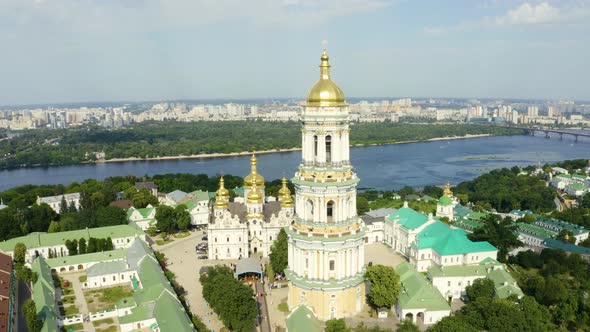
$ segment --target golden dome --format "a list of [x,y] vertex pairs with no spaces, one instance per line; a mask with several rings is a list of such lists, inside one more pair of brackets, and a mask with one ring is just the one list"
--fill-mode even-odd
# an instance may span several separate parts
[[216,192],[216,200],[220,197],[222,197],[226,202],[228,201],[230,196],[229,192],[224,186],[224,180],[223,176],[221,177],[220,178],[219,184],[219,188]]
[[215,209],[226,209],[227,207],[227,202],[222,196],[218,196],[217,195],[216,200],[214,205]]
[[453,198],[453,194],[450,188],[451,188],[450,184],[448,181],[447,183],[444,187],[443,194],[443,196],[445,196],[449,198]]
[[262,194],[261,193],[257,187],[255,183],[253,187],[252,187],[248,193],[247,198],[247,202],[251,204],[262,204],[263,198]]
[[336,85],[331,79],[329,58],[325,49],[321,57],[320,72],[320,79],[317,81],[308,94],[307,101],[307,106],[346,106],[344,93],[341,88]]
[[244,179],[244,187],[248,189],[252,188],[254,184],[258,187],[263,188],[264,188],[265,181],[264,177],[260,175],[257,171],[257,160],[254,154],[253,154],[250,160],[251,168],[251,172]]
[[279,191],[279,195],[278,195],[281,202],[281,206],[284,207],[293,207],[294,203],[289,189],[287,186],[287,181],[285,177],[283,177],[282,180],[282,187]]

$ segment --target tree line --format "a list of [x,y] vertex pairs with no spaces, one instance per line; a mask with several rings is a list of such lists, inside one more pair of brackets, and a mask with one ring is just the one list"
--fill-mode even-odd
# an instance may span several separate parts
[[[94,161],[96,152],[105,152],[106,159],[135,157],[139,158],[188,155],[211,153],[226,153],[248,151],[254,147],[260,150],[269,150],[299,147],[301,142],[300,124],[293,122],[236,121],[212,122],[205,121],[199,122],[151,121],[135,124],[130,127],[114,130],[91,126],[54,130],[44,129],[26,130],[17,138],[0,141],[0,161],[0,169],[37,166],[79,164],[83,162]],[[524,134],[522,130],[486,125],[462,124],[413,124],[384,122],[382,123],[354,123],[351,133],[351,144],[380,144],[419,140],[449,136],[463,136],[469,134],[514,135]]]

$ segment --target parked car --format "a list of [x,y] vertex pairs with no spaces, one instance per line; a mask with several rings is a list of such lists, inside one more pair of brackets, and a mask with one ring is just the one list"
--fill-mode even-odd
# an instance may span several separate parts
[[198,259],[205,259],[209,258],[205,255],[201,255],[203,256],[198,256]]
[[202,238],[203,241],[208,241],[208,239],[207,235],[204,235]]

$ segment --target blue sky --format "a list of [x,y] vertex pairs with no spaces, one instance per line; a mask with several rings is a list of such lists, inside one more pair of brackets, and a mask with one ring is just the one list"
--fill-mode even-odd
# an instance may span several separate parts
[[447,97],[573,99],[590,100],[590,0],[533,1],[471,0],[420,1],[380,0],[1,0],[0,9],[0,105],[95,101],[236,98],[304,97],[318,76],[318,67],[323,40],[327,40],[335,80],[350,97]]

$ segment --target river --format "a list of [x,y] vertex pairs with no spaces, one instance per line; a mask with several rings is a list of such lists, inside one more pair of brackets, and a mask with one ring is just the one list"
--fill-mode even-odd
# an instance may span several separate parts
[[[417,187],[428,185],[441,185],[449,181],[453,184],[472,179],[482,173],[496,168],[552,162],[569,159],[590,158],[590,138],[581,138],[577,143],[570,137],[546,139],[541,136],[503,136],[413,143],[351,148],[351,160],[361,180],[358,188],[398,189],[406,185]],[[222,173],[245,176],[249,171],[248,156],[175,160],[137,161],[78,165],[55,167],[28,168],[0,171],[0,191],[26,184],[65,184],[90,178],[103,179],[110,176],[131,175],[138,176],[171,173],[204,173],[210,175]],[[301,159],[301,151],[258,155],[260,173],[268,180],[292,176]]]

